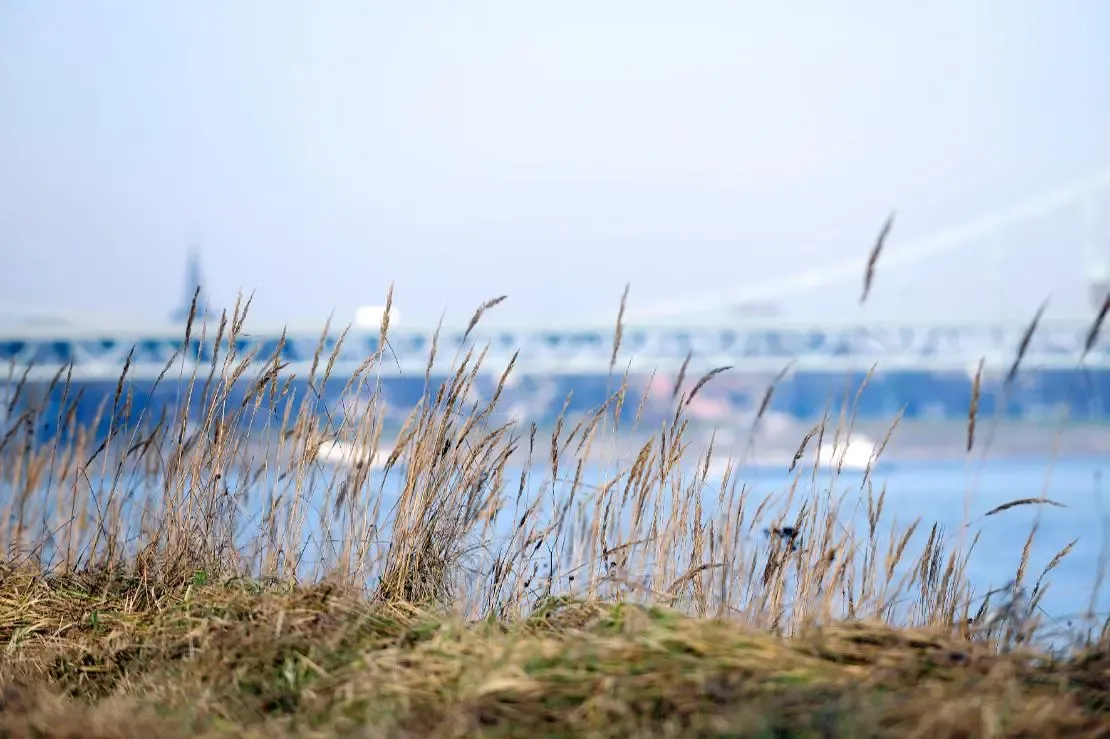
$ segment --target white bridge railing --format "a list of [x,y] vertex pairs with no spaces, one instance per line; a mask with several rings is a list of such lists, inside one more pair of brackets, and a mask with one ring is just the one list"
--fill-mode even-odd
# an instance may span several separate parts
[[[614,371],[676,373],[689,354],[688,372],[696,373],[727,364],[738,371],[779,372],[789,364],[795,369],[827,371],[915,369],[929,371],[970,371],[982,358],[991,369],[1007,369],[1012,362],[1027,326],[991,324],[934,325],[834,324],[795,324],[771,322],[731,327],[625,327]],[[168,378],[210,363],[215,349],[214,340],[194,337],[182,352],[183,332],[177,329],[137,332],[44,328],[0,331],[0,373],[44,382],[72,364],[72,379],[81,382],[117,379],[130,353],[129,377],[154,380],[173,362]],[[608,374],[613,350],[613,326],[600,327],[475,329],[464,343],[464,329],[441,329],[435,371],[447,371],[463,346],[489,347],[483,366],[485,372],[500,374],[518,350],[516,374]],[[1083,356],[1090,323],[1044,321],[1034,333],[1023,361],[1023,367],[1069,369],[1080,366],[1110,369],[1110,330]],[[428,361],[433,330],[392,330],[387,351],[379,369],[383,376],[423,376]],[[307,376],[321,340],[319,332],[288,332],[281,353],[282,373]],[[349,374],[377,350],[378,332],[349,333],[342,344],[333,374]],[[240,358],[257,349],[259,368],[278,348],[281,331],[248,334],[236,339],[236,354]],[[324,340],[322,367],[339,339],[338,331]],[[226,357],[226,340],[219,357]]]

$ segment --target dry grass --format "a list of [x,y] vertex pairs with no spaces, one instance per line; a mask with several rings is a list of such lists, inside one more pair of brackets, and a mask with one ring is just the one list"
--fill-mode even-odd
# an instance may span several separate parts
[[449,613],[352,597],[325,586],[259,588],[241,582],[158,591],[138,578],[60,577],[5,571],[2,632],[9,647],[0,728],[18,736],[85,736],[94,724],[105,738],[155,731],[162,737],[201,735],[254,736],[288,735],[423,736],[499,735],[620,736],[696,735],[797,736],[1085,736],[1097,732],[1108,679],[1106,658],[1054,667],[998,655],[986,646],[932,633],[865,623],[833,625],[785,640],[728,621],[692,618],[661,607],[551,599],[520,620],[469,624]]
[[[0,430],[0,483],[5,489],[0,578],[0,736],[438,736],[534,734],[576,736],[1110,736],[1106,639],[1078,646],[1066,659],[1035,654],[1043,580],[1070,548],[1059,553],[1024,599],[1026,555],[1012,587],[980,597],[969,584],[963,537],[917,520],[881,536],[885,494],[868,479],[859,492],[868,517],[863,533],[843,523],[851,512],[803,468],[781,495],[757,501],[738,481],[738,469],[710,481],[710,452],[692,459],[684,408],[719,369],[674,392],[674,416],[598,486],[582,482],[585,459],[604,454],[628,397],[621,377],[610,400],[586,418],[561,418],[545,442],[536,428],[498,422],[494,412],[511,363],[490,403],[468,401],[486,350],[474,345],[453,358],[449,380],[436,382],[429,357],[426,397],[403,425],[384,473],[366,465],[329,477],[315,460],[316,449],[338,434],[377,451],[384,425],[374,377],[390,368],[387,320],[376,353],[343,385],[345,396],[371,397],[370,405],[343,411],[318,404],[340,348],[314,358],[309,402],[294,402],[279,357],[240,356],[235,350],[248,307],[238,305],[215,326],[188,326],[187,335],[215,332],[225,349],[206,370],[183,377],[172,362],[163,375],[187,388],[178,407],[157,418],[136,417],[134,390],[124,373],[106,416],[114,420],[103,444],[74,422],[72,394],[63,371],[55,381],[67,399],[58,415],[18,397]],[[842,444],[853,427],[850,409],[807,433],[801,447]],[[1029,498],[998,507],[991,516],[1020,505],[1053,503]],[[48,423],[61,434],[42,444],[37,431]],[[399,480],[397,495],[386,494],[385,473]],[[480,306],[468,331],[501,299]],[[620,350],[622,323],[618,318],[612,363]]]

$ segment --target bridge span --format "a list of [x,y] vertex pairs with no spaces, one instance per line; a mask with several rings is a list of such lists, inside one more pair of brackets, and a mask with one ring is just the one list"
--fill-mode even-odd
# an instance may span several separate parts
[[[1076,420],[1110,423],[1110,336],[1103,334],[1086,350],[1092,327],[1089,321],[1044,321],[1031,336],[1014,384],[1004,383],[1028,326],[996,323],[934,324],[826,324],[750,323],[727,326],[625,326],[614,363],[614,326],[496,329],[444,327],[439,332],[429,388],[425,381],[435,330],[391,330],[385,354],[369,373],[390,420],[401,421],[420,399],[450,376],[467,349],[486,352],[470,401],[488,400],[515,354],[516,362],[499,404],[505,415],[546,426],[564,411],[572,415],[599,407],[627,374],[633,396],[646,397],[646,420],[667,418],[674,410],[673,386],[685,364],[686,390],[704,373],[719,367],[730,367],[705,387],[689,410],[693,420],[729,424],[750,421],[774,383],[769,412],[805,422],[850,405],[861,420],[887,420],[900,413],[910,419],[956,420],[967,417],[976,367],[984,365],[978,404],[980,414],[1020,419],[1057,417],[1061,412]],[[247,331],[230,346],[226,340],[219,346],[198,327],[186,345],[181,329],[159,331],[28,329],[0,333],[0,361],[9,398],[19,384],[24,395],[49,392],[49,403],[64,403],[60,389],[48,385],[64,376],[83,390],[78,415],[91,418],[105,399],[111,399],[124,372],[139,414],[180,402],[183,377],[206,376],[215,356],[221,365],[232,349],[233,363],[253,354],[254,364],[231,394],[245,394],[250,381],[276,362],[299,403],[316,397],[307,385],[315,369],[315,389],[333,353],[332,380],[317,400],[333,408],[349,401],[336,395],[353,372],[379,349],[379,332],[329,333],[305,331]],[[626,403],[626,412],[635,415],[638,403]]]
[[[685,363],[688,372],[697,373],[727,365],[740,373],[794,371],[836,373],[857,371],[970,372],[984,359],[987,369],[1006,369],[1013,362],[1028,325],[995,323],[920,324],[763,322],[721,326],[624,326],[614,362],[615,326],[570,326],[563,328],[476,328],[467,335],[465,327],[433,329],[399,329],[390,331],[380,373],[424,377],[434,341],[437,348],[433,374],[450,371],[460,352],[472,347],[486,352],[480,373],[500,375],[516,355],[516,373],[542,376],[674,373]],[[333,375],[349,375],[379,350],[379,331],[322,332],[281,330],[247,331],[230,343],[225,337],[217,348],[212,326],[195,328],[186,346],[181,328],[147,331],[42,328],[0,331],[0,365],[31,382],[48,381],[64,370],[74,382],[116,381],[128,361],[128,378],[150,381],[166,374],[208,367],[215,355],[226,357],[231,348],[239,359],[253,354],[259,362],[278,360],[281,374],[308,378],[315,360],[323,366],[334,353]],[[1043,322],[1033,334],[1022,362],[1027,369],[1047,370],[1110,369],[1110,339],[1101,334],[1087,352],[1090,321]]]

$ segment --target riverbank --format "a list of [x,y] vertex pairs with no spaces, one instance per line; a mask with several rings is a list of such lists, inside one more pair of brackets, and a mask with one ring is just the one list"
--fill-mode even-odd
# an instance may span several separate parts
[[0,642],[6,645],[0,691],[0,736],[53,738],[343,736],[388,737],[504,736],[794,736],[803,737],[1106,736],[1110,731],[1110,659],[1106,654],[1047,665],[1017,654],[1001,655],[986,644],[919,630],[899,630],[879,624],[844,623],[781,638],[734,620],[690,617],[664,607],[548,599],[522,618],[467,623],[454,615],[400,603],[375,603],[324,585],[306,588],[236,582],[208,584],[200,572],[173,588],[134,576],[79,575],[47,578],[9,569],[0,574]]

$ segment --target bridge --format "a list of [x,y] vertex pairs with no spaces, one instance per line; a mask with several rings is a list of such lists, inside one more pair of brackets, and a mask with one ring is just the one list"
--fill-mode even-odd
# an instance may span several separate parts
[[[992,369],[1006,369],[1014,360],[1027,326],[1018,324],[964,324],[960,325],[804,324],[794,326],[768,323],[721,327],[693,326],[624,326],[620,349],[613,365],[614,327],[528,328],[480,330],[441,329],[434,371],[447,372],[466,347],[489,348],[480,372],[500,376],[515,353],[517,373],[545,375],[606,375],[612,372],[676,374],[685,362],[688,372],[698,373],[725,366],[757,374],[776,373],[786,369],[840,373],[876,368],[883,371],[969,372],[982,360]],[[0,366],[13,368],[12,376],[34,382],[48,381],[64,370],[74,382],[116,381],[129,358],[128,378],[151,381],[168,373],[206,371],[217,349],[213,339],[193,337],[186,347],[181,330],[153,332],[36,329],[0,335]],[[241,358],[253,352],[261,360],[277,357],[285,374],[307,377],[319,350],[322,367],[336,351],[333,375],[349,375],[379,349],[379,332],[352,332],[339,344],[339,334],[295,332],[283,335],[279,330],[236,338],[235,355]],[[1091,321],[1058,321],[1042,324],[1032,337],[1022,363],[1029,368],[1059,370],[1110,369],[1110,336],[1102,334],[1089,352],[1084,353]],[[432,346],[433,329],[391,330],[378,372],[423,378]],[[225,357],[230,347],[224,339],[218,356]]]
[[[689,377],[726,365],[737,375],[765,378],[787,372],[796,379],[792,412],[802,416],[819,410],[818,389],[832,387],[830,378],[876,370],[893,376],[881,407],[886,410],[899,402],[927,403],[944,401],[951,412],[966,399],[968,381],[980,361],[997,377],[1011,367],[1028,327],[1028,321],[975,320],[903,322],[875,321],[805,322],[723,317],[720,306],[774,299],[837,284],[862,283],[867,254],[858,258],[717,296],[667,302],[629,313],[614,362],[614,316],[579,325],[498,327],[442,327],[432,374],[446,374],[466,347],[488,348],[481,371],[486,379],[496,379],[516,355],[514,375],[553,379],[564,390],[619,374],[675,376],[684,365]],[[1023,413],[1033,406],[1066,404],[1110,420],[1110,369],[1110,329],[1092,335],[1096,315],[1108,288],[1107,253],[1098,232],[1098,197],[1110,191],[1110,170],[919,242],[888,244],[878,263],[884,275],[914,267],[929,259],[986,244],[998,249],[1001,233],[1054,213],[1072,214],[1080,225],[1077,237],[1091,290],[1098,290],[1085,316],[1040,321],[1023,354],[1022,373],[1038,378],[1014,412]],[[0,382],[43,384],[65,372],[74,383],[113,386],[127,363],[127,376],[140,383],[208,371],[214,352],[215,319],[208,315],[184,346],[183,316],[176,315],[177,324],[150,330],[123,326],[9,325],[0,329]],[[322,337],[319,329],[249,328],[235,340],[234,353],[241,358],[254,351],[260,360],[277,358],[284,374],[307,379],[318,353],[325,358],[336,352],[332,376],[348,375],[378,351],[379,331],[374,327],[352,330],[339,345],[339,330]],[[435,328],[402,326],[390,330],[386,350],[374,373],[384,382],[423,382]],[[190,279],[200,284],[199,268],[193,264]],[[229,349],[226,340],[218,352],[224,357]],[[1087,379],[1076,385],[1081,366]]]

